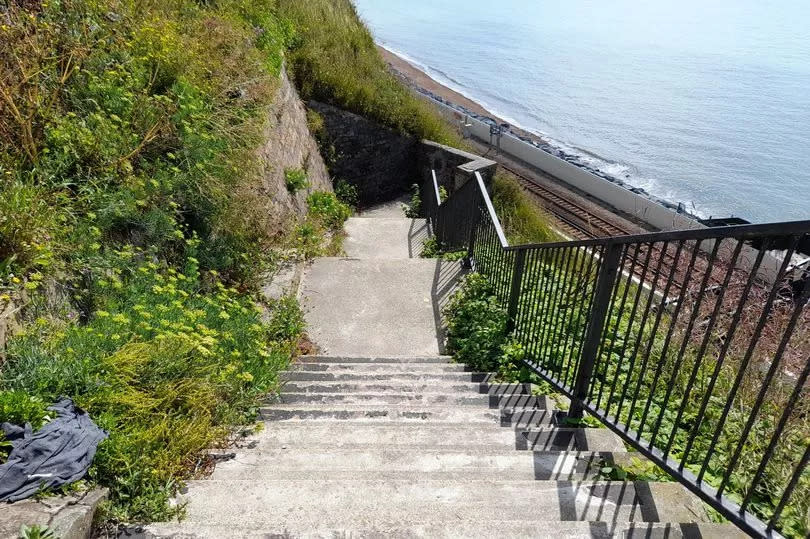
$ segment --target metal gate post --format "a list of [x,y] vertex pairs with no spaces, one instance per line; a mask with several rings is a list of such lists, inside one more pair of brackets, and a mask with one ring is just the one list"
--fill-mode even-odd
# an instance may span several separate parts
[[583,404],[587,398],[589,391],[589,387],[595,364],[605,323],[608,317],[611,297],[614,285],[619,272],[620,261],[623,248],[622,244],[610,243],[605,251],[597,280],[595,293],[588,326],[576,377],[573,396],[569,410],[568,417],[580,420],[583,416],[584,408]]

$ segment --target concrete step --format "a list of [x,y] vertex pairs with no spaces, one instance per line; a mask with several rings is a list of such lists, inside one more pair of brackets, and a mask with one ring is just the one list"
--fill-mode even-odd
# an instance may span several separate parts
[[544,521],[603,521],[683,522],[704,521],[706,517],[699,502],[684,494],[683,488],[673,483],[655,483],[603,482],[472,480],[456,481],[423,479],[403,480],[290,480],[263,479],[259,480],[202,480],[189,482],[187,493],[178,499],[179,504],[188,501],[187,518],[190,523],[240,526],[249,521],[255,527],[280,529],[294,521],[303,529],[309,528],[354,526],[373,519],[412,522],[417,515],[426,521],[461,520],[477,521],[534,518]]
[[343,421],[316,421],[303,426],[298,422],[267,422],[264,429],[247,440],[254,443],[258,450],[283,446],[297,446],[300,451],[315,450],[319,447],[332,448],[405,448],[413,452],[443,447],[467,451],[489,448],[514,450],[563,451],[571,450],[621,452],[626,450],[620,440],[607,429],[590,429],[543,427],[528,429],[501,428],[494,423],[490,426],[461,423],[402,422],[365,420],[347,420]]
[[390,382],[378,382],[374,381],[366,383],[354,381],[296,381],[286,382],[282,388],[282,392],[299,393],[416,393],[427,394],[436,393],[440,394],[451,393],[491,395],[530,395],[532,390],[530,384],[492,384],[468,382],[427,382],[415,380],[403,380]]
[[516,445],[516,434],[514,430],[500,428],[494,423],[486,429],[478,425],[472,426],[466,423],[421,423],[382,421],[347,421],[313,422],[304,426],[296,422],[267,422],[262,430],[249,439],[256,442],[258,448],[281,445],[298,446],[303,450],[314,445],[321,445],[327,447],[371,446],[378,447],[405,447],[415,451],[422,447],[449,446],[462,447],[468,450],[477,447],[494,445],[500,448],[514,449]]
[[399,405],[323,404],[280,404],[259,409],[262,419],[268,421],[344,421],[348,420],[359,421],[365,420],[382,421],[469,423],[471,428],[481,424],[524,425],[529,426],[550,425],[554,418],[554,413],[547,410],[527,410],[504,417],[501,410],[461,406]]
[[461,393],[411,393],[390,391],[382,393],[339,393],[285,392],[277,397],[277,401],[284,404],[322,404],[326,405],[343,404],[357,404],[381,406],[386,405],[399,406],[404,405],[423,406],[473,406],[494,408],[505,407],[515,407],[539,409],[545,409],[550,404],[545,397],[539,397],[528,395],[516,395],[506,396],[477,394],[473,392]]
[[607,429],[583,428],[564,428],[539,426],[541,427],[515,428],[516,449],[534,451],[557,450],[602,451],[609,452],[625,452],[626,448],[620,438]]
[[316,355],[312,356],[302,356],[298,358],[297,364],[324,363],[356,363],[360,364],[373,363],[391,363],[396,364],[407,363],[446,364],[453,363],[452,356],[423,356],[419,357],[411,356],[360,357],[348,356],[331,356]]
[[310,372],[332,372],[337,373],[348,372],[393,374],[400,373],[427,373],[425,374],[460,372],[469,372],[466,365],[455,363],[428,363],[418,362],[414,363],[370,362],[363,363],[351,362],[306,362],[293,365],[289,372],[301,371]]
[[281,528],[273,529],[262,529],[245,525],[241,527],[208,525],[162,524],[151,524],[143,531],[142,539],[263,539],[279,537],[286,539],[414,539],[427,537],[438,539],[467,539],[473,537],[505,537],[519,539],[533,539],[547,537],[558,539],[611,539],[616,538],[639,539],[741,539],[749,537],[731,524],[688,523],[570,522],[548,522],[529,520],[523,520],[451,521],[430,522],[423,520],[405,523],[399,522],[382,522],[371,519],[364,519],[362,527],[336,528],[317,527],[308,529],[299,527],[294,521]]
[[368,372],[361,371],[333,372],[301,370],[283,372],[280,377],[284,381],[342,381],[365,382],[381,382],[402,383],[410,381],[445,383],[486,383],[495,380],[496,375],[489,373],[448,372],[440,373],[416,373],[410,372],[390,373]]
[[403,448],[380,448],[373,446],[342,448],[316,447],[302,452],[299,447],[278,446],[257,451],[250,451],[218,464],[211,479],[392,479],[449,479],[459,481],[466,479],[559,480],[599,479],[601,467],[615,463],[629,463],[629,453],[563,452],[524,452],[503,448],[480,448],[461,450],[455,448],[437,447],[416,452]]

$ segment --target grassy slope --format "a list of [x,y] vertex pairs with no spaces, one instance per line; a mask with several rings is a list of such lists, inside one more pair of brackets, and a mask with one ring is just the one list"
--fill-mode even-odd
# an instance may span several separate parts
[[497,173],[494,179],[493,188],[493,204],[509,241],[513,245],[557,241],[559,237],[550,226],[543,211],[523,190],[515,179],[504,173]]
[[391,75],[375,47],[371,34],[359,18],[350,0],[278,0],[279,13],[293,23],[298,32],[289,60],[296,84],[304,99],[320,100],[349,110],[375,120],[395,130],[444,143],[459,146],[459,136],[426,104],[416,98]]
[[[224,439],[234,425],[249,421],[260,397],[277,386],[277,372],[289,362],[302,328],[301,314],[294,299],[268,305],[270,322],[264,322],[251,293],[258,274],[268,267],[274,246],[245,187],[255,180],[257,171],[247,166],[261,135],[292,29],[275,16],[272,1],[225,0],[205,5],[194,1],[148,2],[104,0],[60,0],[29,11],[11,5],[0,28],[0,308],[27,301],[23,331],[10,343],[0,376],[0,421],[42,423],[45,406],[60,395],[71,395],[111,436],[100,446],[90,477],[112,489],[106,518],[121,521],[164,519],[177,512],[166,502],[176,486],[194,468],[203,449]],[[316,234],[317,217],[309,226],[310,237]]]

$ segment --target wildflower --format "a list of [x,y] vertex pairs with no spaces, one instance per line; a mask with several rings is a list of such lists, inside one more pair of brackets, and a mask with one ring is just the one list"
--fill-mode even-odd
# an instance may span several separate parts
[[230,319],[230,315],[225,311],[221,311],[218,316],[221,319],[226,320]]
[[98,318],[105,318],[110,316],[110,313],[106,311],[102,310],[98,310],[95,312],[95,316]]
[[246,371],[243,371],[238,375],[238,379],[239,378],[246,382],[252,382],[254,378],[252,374]]

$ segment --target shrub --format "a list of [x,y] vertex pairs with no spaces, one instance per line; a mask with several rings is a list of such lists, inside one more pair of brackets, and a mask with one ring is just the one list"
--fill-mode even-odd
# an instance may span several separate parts
[[48,417],[46,409],[47,405],[42,400],[23,391],[0,391],[0,423],[6,422],[22,426],[29,422],[34,430],[40,428],[46,421]]
[[310,194],[307,199],[310,215],[313,217],[325,227],[332,230],[341,230],[343,223],[351,216],[351,208],[347,205],[339,200],[334,193],[318,191]]
[[[42,402],[51,402],[61,395],[69,395],[111,434],[100,446],[89,477],[112,489],[108,517],[120,521],[162,520],[172,516],[178,511],[167,504],[177,485],[193,471],[194,463],[206,448],[225,439],[231,425],[250,421],[262,396],[278,388],[278,372],[287,366],[303,327],[302,317],[293,297],[280,300],[272,309],[269,324],[262,324],[260,309],[235,289],[226,287],[213,273],[201,274],[196,257],[188,256],[181,270],[154,261],[154,253],[127,247],[97,263],[106,266],[105,277],[94,279],[96,306],[86,325],[73,325],[42,319],[11,341],[4,369],[4,389],[0,402],[11,402],[17,419],[39,417]],[[18,396],[27,394],[36,398],[28,405]],[[190,240],[192,252],[198,240]]]
[[289,192],[293,194],[310,186],[309,185],[306,172],[301,169],[286,169],[284,171],[286,187]]
[[337,198],[343,203],[353,208],[357,208],[359,201],[359,196],[357,188],[353,185],[342,179],[334,183],[334,191]]
[[418,255],[422,258],[440,258],[446,261],[455,261],[460,260],[467,255],[467,250],[446,251],[444,245],[439,242],[435,236],[428,236],[423,242],[421,251]]
[[447,347],[457,360],[466,364],[476,371],[494,371],[498,369],[503,346],[507,341],[507,313],[500,305],[488,280],[480,274],[473,273],[466,276],[444,310],[444,314],[447,320]]
[[407,218],[417,218],[421,217],[421,198],[419,186],[416,184],[412,184],[412,191],[410,200],[408,204],[403,204],[403,210]]

